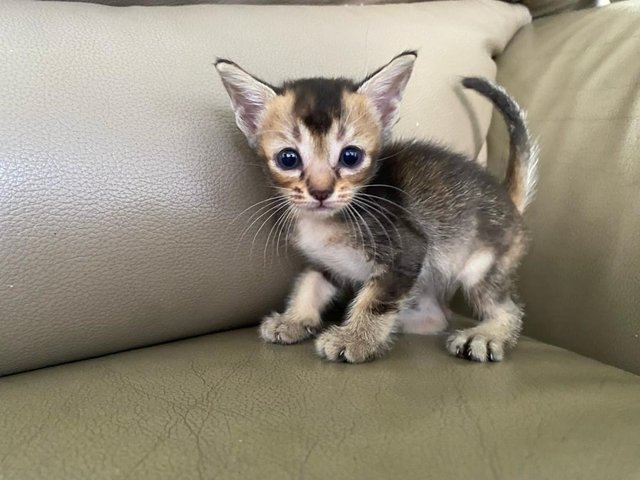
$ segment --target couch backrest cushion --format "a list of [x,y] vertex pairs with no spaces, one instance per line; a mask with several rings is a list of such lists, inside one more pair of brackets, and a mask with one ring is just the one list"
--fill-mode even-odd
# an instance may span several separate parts
[[[525,333],[546,341],[640,374],[640,36],[640,3],[635,1],[539,20],[519,34],[499,61],[499,79],[516,97],[528,111],[532,131],[538,136],[541,149],[539,193],[526,216],[534,238],[531,252],[525,259],[521,274],[521,291],[526,306]],[[503,125],[496,120],[490,136],[491,167],[497,167],[505,157]]]
[[485,0],[379,6],[349,7],[200,5],[180,7],[113,7],[84,3],[3,1],[0,17],[0,373],[7,373],[256,322],[284,298],[294,269],[286,260],[274,258],[274,248],[263,249],[272,224],[268,223],[252,242],[265,215],[240,239],[251,215],[245,214],[232,222],[246,207],[268,196],[257,162],[235,124],[227,96],[212,64],[217,56],[230,58],[274,84],[290,77],[321,75],[362,76],[408,47],[421,50],[395,132],[407,136],[430,137],[473,155],[482,149],[490,121],[491,105],[476,95],[465,96],[456,85],[463,74],[495,76],[494,57],[529,18],[526,8]]
[[[148,6],[166,5],[170,6],[192,4],[246,4],[263,5],[267,4],[292,5],[340,5],[349,4],[364,5],[421,2],[425,0],[267,0],[144,0],[66,0],[70,1],[78,1],[96,3],[117,6],[143,5]],[[594,6],[595,0],[501,0],[510,3],[521,3],[528,7],[534,18],[554,14],[563,11]],[[427,0],[425,1],[441,1],[439,0]]]

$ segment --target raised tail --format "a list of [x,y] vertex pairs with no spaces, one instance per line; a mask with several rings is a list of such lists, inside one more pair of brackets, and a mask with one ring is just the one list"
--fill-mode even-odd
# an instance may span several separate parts
[[523,212],[533,199],[535,193],[537,178],[538,147],[531,138],[526,123],[526,114],[512,97],[500,86],[480,77],[467,77],[462,80],[462,86],[476,91],[490,100],[501,113],[508,127],[510,139],[510,150],[508,164],[504,184],[508,191],[512,200],[519,212]]

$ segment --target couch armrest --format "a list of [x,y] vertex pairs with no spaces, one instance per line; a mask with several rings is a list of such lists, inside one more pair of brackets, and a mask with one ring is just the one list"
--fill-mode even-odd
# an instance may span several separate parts
[[[539,139],[541,150],[539,187],[537,197],[526,217],[535,241],[522,269],[520,286],[527,313],[525,333],[640,374],[640,188],[640,2],[623,2],[607,7],[559,15],[539,20],[522,30],[499,60],[499,80],[529,112],[531,130]],[[494,118],[489,140],[490,168],[500,171],[506,158],[506,141],[504,128],[499,118]]]

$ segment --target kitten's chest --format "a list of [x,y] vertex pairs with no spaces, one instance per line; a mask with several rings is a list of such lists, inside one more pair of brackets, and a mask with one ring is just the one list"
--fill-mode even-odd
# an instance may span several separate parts
[[362,250],[355,248],[351,244],[346,228],[342,225],[321,219],[311,219],[301,218],[297,224],[295,242],[297,246],[306,257],[330,270],[334,274],[349,280],[357,282],[364,282],[369,276],[373,266],[372,262],[367,260]]

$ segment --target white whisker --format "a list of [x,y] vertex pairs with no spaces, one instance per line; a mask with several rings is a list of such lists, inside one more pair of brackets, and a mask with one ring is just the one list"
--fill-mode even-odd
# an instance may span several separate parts
[[360,198],[354,197],[354,201],[366,205],[373,210],[381,215],[394,229],[396,233],[397,238],[401,246],[402,243],[402,237],[396,225],[385,213],[385,211],[397,218],[397,215],[382,206],[377,204],[370,200],[364,198]]
[[[291,207],[289,204],[285,207],[287,208],[286,212],[279,217],[269,230],[263,251],[263,268],[266,268],[267,258],[267,251],[270,244],[271,237],[274,231],[275,231],[277,235],[277,232],[281,223],[282,224]],[[277,242],[275,246],[276,248],[276,256],[278,256],[277,250],[278,250]],[[274,241],[276,237],[274,234]]]
[[414,213],[410,211],[398,203],[384,197],[379,196],[371,194],[361,193],[363,192],[358,192],[358,195],[366,197],[384,201],[389,203],[402,210],[412,217],[414,220],[418,220]]
[[283,205],[281,205],[276,208],[262,223],[256,232],[253,238],[250,249],[249,255],[251,258],[253,254],[253,250],[255,242],[260,232],[269,221],[275,215],[284,208],[288,206],[286,203]]
[[[260,214],[257,218],[253,220],[253,222],[245,228],[239,238],[239,242],[241,242],[246,234],[251,228],[254,224],[270,212],[275,208],[287,202],[287,199],[278,199],[281,201],[274,204],[270,204],[261,208],[259,211],[265,208],[267,210]],[[257,212],[253,214],[255,215],[257,213]],[[250,217],[249,221],[252,218]]]
[[393,243],[388,233],[386,228],[384,226],[380,221],[365,204],[355,199],[354,198],[354,203],[364,210],[364,212],[369,215],[372,219],[376,221],[387,238],[389,246],[393,249]]
[[237,222],[238,218],[251,209],[261,204],[268,202],[273,202],[279,199],[276,197],[272,197],[255,203],[251,205],[243,210],[237,215],[236,215],[230,223],[233,224],[236,220]]
[[352,209],[353,213],[359,217],[368,233],[368,235],[372,243],[373,253],[374,258],[377,258],[377,245],[375,241],[375,238],[371,230],[366,222],[362,216],[356,209],[352,207]]

